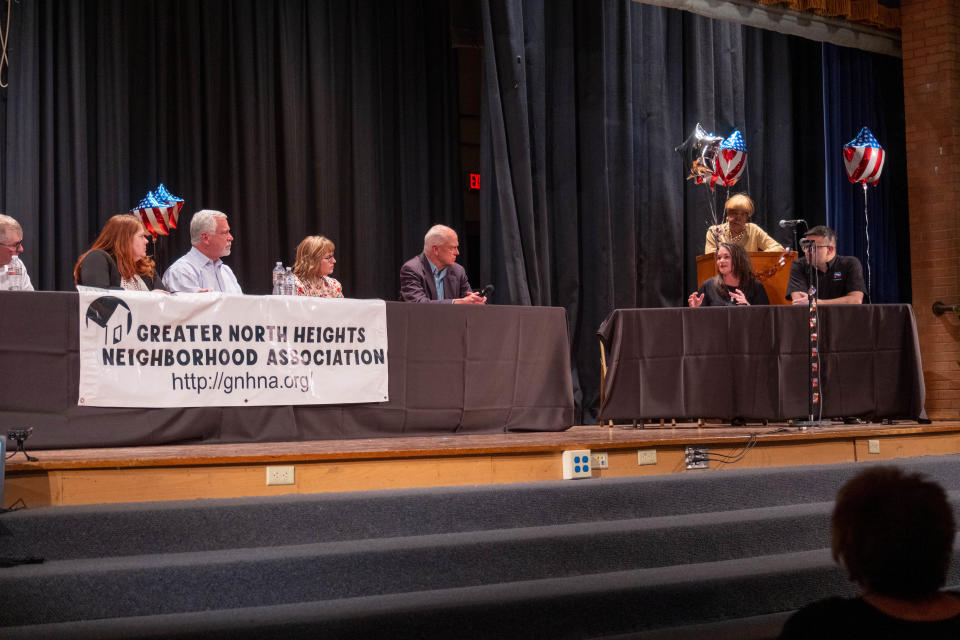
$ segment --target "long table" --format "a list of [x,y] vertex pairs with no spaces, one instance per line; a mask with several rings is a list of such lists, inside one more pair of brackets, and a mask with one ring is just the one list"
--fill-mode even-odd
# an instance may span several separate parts
[[[608,358],[600,417],[604,420],[634,420],[672,418],[725,418],[782,419],[807,417],[808,327],[807,308],[758,306],[745,308],[620,309],[612,312],[597,331]],[[822,372],[823,417],[924,418],[925,393],[915,319],[910,305],[820,306],[819,336]]]
[[563,308],[502,306],[438,305],[387,302],[389,402],[371,404],[153,409],[120,409],[77,406],[79,366],[78,347],[78,295],[70,292],[0,292],[0,369],[3,380],[0,392],[0,436],[11,428],[34,427],[27,448],[35,449],[154,445],[174,443],[229,443],[529,431],[563,431],[573,424],[574,408],[566,317]]

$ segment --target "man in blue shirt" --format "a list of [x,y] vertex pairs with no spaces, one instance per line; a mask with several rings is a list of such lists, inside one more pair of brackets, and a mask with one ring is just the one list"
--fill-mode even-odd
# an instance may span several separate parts
[[172,292],[215,292],[241,294],[242,290],[232,270],[220,259],[229,255],[233,239],[225,213],[212,210],[202,210],[195,213],[191,219],[190,230],[192,247],[190,251],[175,262],[168,268],[162,279],[165,289]]
[[403,301],[454,304],[484,304],[487,300],[471,289],[463,267],[456,263],[456,259],[459,254],[459,244],[456,232],[445,225],[434,225],[425,235],[423,253],[408,261],[402,266],[400,275],[401,287],[401,297]]

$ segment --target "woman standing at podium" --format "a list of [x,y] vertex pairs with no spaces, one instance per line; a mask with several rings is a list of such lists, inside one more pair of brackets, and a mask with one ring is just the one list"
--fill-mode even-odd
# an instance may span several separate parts
[[745,194],[736,194],[728,199],[725,204],[725,211],[726,223],[710,226],[707,231],[704,253],[709,253],[717,250],[717,245],[724,242],[736,244],[744,248],[747,252],[762,251],[781,251],[785,249],[757,225],[748,221],[754,213],[755,208],[752,199]]
[[749,256],[742,246],[732,243],[723,242],[717,251],[716,258],[717,275],[704,281],[700,288],[688,297],[688,306],[693,307],[707,306],[760,305],[769,305],[769,299],[763,286],[756,278]]

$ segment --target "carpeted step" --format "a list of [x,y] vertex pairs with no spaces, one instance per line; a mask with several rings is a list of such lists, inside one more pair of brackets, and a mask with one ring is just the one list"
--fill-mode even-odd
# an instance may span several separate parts
[[55,561],[0,570],[0,591],[24,605],[13,613],[0,611],[0,620],[9,615],[23,616],[6,624],[100,617],[141,615],[161,609],[172,612],[339,598],[440,587],[447,588],[703,562],[817,548],[829,543],[825,535],[831,503],[616,521],[270,547]]
[[[3,628],[3,638],[165,638],[305,638],[328,637],[369,640],[380,638],[599,638],[682,625],[695,616],[703,625],[791,611],[810,601],[831,595],[852,595],[853,589],[824,549],[697,564],[475,586],[232,609]],[[957,584],[960,568],[955,561],[950,584]]]
[[[868,463],[768,469],[733,470],[660,476],[499,485],[251,498],[28,509],[0,516],[0,547],[6,557],[38,556],[50,559],[85,558],[303,544],[332,541],[526,527],[701,513],[831,501],[840,485]],[[960,490],[960,469],[955,456],[932,456],[898,462],[902,466],[925,473],[951,490]]]
[[[852,590],[828,557],[829,517],[836,489],[865,463],[618,479],[392,491],[29,510],[0,516],[0,556],[43,555],[48,563],[0,569],[0,590],[7,604],[0,608],[0,627],[27,625],[19,630],[0,629],[0,637],[90,629],[93,637],[168,637],[166,630],[192,638],[192,627],[176,627],[185,620],[223,626],[243,638],[249,621],[252,637],[302,637],[322,631],[339,637],[404,636],[516,637],[525,633],[571,637],[603,636],[768,615],[788,610],[828,594]],[[960,505],[960,468],[955,455],[897,461],[897,465],[927,474],[949,489],[955,505]],[[112,633],[131,625],[136,633]]]

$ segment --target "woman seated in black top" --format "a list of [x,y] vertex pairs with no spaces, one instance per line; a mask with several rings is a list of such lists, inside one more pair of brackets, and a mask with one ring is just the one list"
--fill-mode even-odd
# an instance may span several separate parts
[[688,297],[688,307],[742,305],[746,306],[758,304],[765,305],[770,304],[764,286],[756,279],[748,253],[740,245],[725,242],[720,244],[716,254],[717,275],[705,281],[697,291]]
[[103,288],[148,291],[155,289],[155,283],[159,285],[159,278],[154,279],[154,261],[146,256],[146,249],[149,238],[140,220],[131,214],[119,214],[110,218],[89,250],[81,255],[74,268],[74,278],[77,285]]

